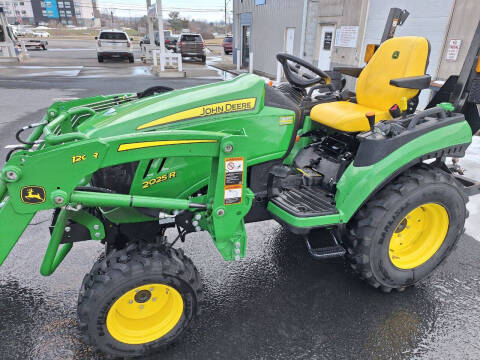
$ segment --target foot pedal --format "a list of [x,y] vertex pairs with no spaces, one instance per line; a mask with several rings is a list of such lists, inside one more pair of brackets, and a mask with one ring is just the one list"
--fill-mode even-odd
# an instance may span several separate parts
[[331,246],[313,247],[310,241],[308,236],[305,236],[305,240],[308,252],[313,258],[317,260],[321,260],[338,257],[341,257],[345,255],[346,251],[343,246],[339,244],[332,230],[327,230],[335,245]]

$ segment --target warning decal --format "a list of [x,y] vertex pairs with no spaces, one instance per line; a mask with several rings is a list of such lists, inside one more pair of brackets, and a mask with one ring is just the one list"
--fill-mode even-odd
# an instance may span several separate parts
[[242,186],[236,186],[232,187],[225,187],[224,204],[227,205],[240,204],[242,201],[242,190],[243,192]]
[[244,159],[245,158],[241,157],[236,158],[225,158],[225,186],[242,185],[243,183]]
[[229,205],[240,204],[242,201],[243,186],[244,168],[244,157],[237,157],[235,158],[225,158],[225,178],[224,201],[224,205]]

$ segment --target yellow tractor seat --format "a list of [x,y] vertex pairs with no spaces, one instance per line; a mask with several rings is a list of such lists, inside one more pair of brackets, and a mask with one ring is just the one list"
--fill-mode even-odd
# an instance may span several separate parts
[[376,116],[376,120],[387,120],[391,119],[390,112],[360,105],[355,103],[344,101],[340,101],[316,105],[311,111],[311,119],[326,126],[340,131],[349,132],[354,132],[369,131],[369,124],[365,114],[369,112],[374,112]]
[[[366,66],[361,72],[357,82],[356,93],[357,103],[344,101],[319,104],[313,107],[310,114],[312,121],[340,131],[351,132],[359,132],[371,130],[365,114],[370,111],[376,114],[376,122],[383,120],[392,120],[389,110],[395,104],[400,105],[403,99],[409,100],[418,96],[420,89],[425,88],[425,77],[421,78],[423,86],[415,87],[418,81],[401,82],[403,80],[416,79],[425,75],[430,53],[430,46],[426,38],[409,36],[389,39],[380,46]],[[395,86],[389,83],[393,80],[399,80]]]

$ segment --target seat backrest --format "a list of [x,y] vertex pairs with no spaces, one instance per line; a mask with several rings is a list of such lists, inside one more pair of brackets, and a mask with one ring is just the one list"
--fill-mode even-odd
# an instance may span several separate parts
[[384,42],[377,50],[359,76],[356,89],[357,103],[366,106],[386,111],[395,104],[400,104],[403,97],[410,99],[418,95],[419,90],[413,89],[406,89],[393,86],[389,84],[392,79],[424,75],[427,69],[430,52],[430,46],[428,40],[422,37],[407,36],[392,38]]

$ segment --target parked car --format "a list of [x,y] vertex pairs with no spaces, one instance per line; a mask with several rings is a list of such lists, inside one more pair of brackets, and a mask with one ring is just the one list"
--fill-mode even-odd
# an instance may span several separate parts
[[14,27],[8,24],[7,29],[8,36],[14,43],[17,51],[22,51],[22,42],[26,49],[30,50],[34,49],[39,50],[47,50],[48,43],[46,40],[34,39],[28,39],[18,40],[18,30]]
[[97,40],[97,52],[98,62],[103,62],[105,58],[124,58],[128,59],[130,63],[134,63],[134,58],[133,49],[132,45],[131,40],[126,32],[119,30],[101,30],[99,34],[95,39]]
[[[178,39],[178,35],[173,35],[170,30],[165,30],[164,33],[164,37],[165,45],[166,49],[175,51],[176,53],[176,47]],[[142,39],[140,42],[140,47],[144,46],[142,45],[150,44],[149,34],[146,34]],[[160,45],[159,37],[159,33],[157,30],[155,33],[155,45],[158,46]]]
[[183,58],[184,57],[196,57],[201,59],[202,63],[206,63],[206,45],[201,35],[199,34],[189,33],[187,34],[182,34],[179,39],[177,45],[177,52],[181,54]]
[[34,49],[38,50],[42,50],[46,51],[47,50],[48,42],[49,41],[37,39],[27,39],[23,41],[26,49],[30,50]]
[[[144,45],[150,44],[150,40],[148,32],[140,41],[140,46],[141,48],[143,44]],[[157,32],[156,31],[154,35],[155,37],[155,45],[159,46],[159,33]]]
[[32,36],[33,33],[31,29],[20,28],[16,28],[15,30],[15,34],[19,37],[25,37]]
[[165,47],[170,50],[172,50],[175,52],[176,52],[178,39],[180,37],[177,35],[172,35],[172,34],[168,36],[165,36]]
[[45,31],[35,31],[30,34],[36,37],[39,37],[46,38],[50,37],[50,33]]
[[223,41],[222,44],[222,45],[224,49],[224,53],[227,55],[232,53],[233,51],[233,37],[231,36],[226,36]]

